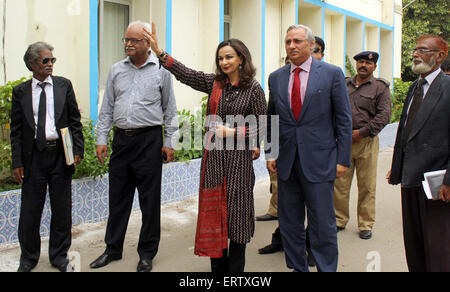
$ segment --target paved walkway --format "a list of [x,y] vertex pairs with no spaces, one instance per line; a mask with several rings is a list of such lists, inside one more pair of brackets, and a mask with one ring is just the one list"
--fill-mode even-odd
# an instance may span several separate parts
[[[365,272],[369,268],[386,272],[407,271],[403,246],[401,214],[400,192],[399,188],[386,184],[385,175],[390,167],[392,152],[392,148],[386,148],[380,151],[379,159],[376,209],[377,215],[373,238],[367,241],[359,239],[356,221],[356,205],[357,195],[355,183],[352,188],[351,197],[351,219],[345,231],[338,233],[339,247],[339,272]],[[210,271],[209,259],[195,256],[193,250],[196,222],[197,200],[192,200],[164,206],[162,210],[162,235],[159,252],[153,263],[155,272],[206,272]],[[255,235],[247,249],[246,272],[288,272],[283,252],[270,255],[258,255],[257,250],[270,242],[272,232],[277,226],[277,222],[257,222]],[[90,272],[89,263],[102,253],[105,247],[103,240],[106,223],[75,226],[73,232],[73,242],[71,251],[80,253],[81,272]],[[99,270],[103,272],[135,271],[138,261],[137,244],[140,227],[140,212],[134,212],[130,221],[124,251],[123,259]],[[0,246],[0,271],[16,271],[19,263],[20,250],[17,244],[10,246]],[[257,182],[255,189],[255,210],[257,216],[266,213],[270,198],[268,178]],[[58,271],[51,267],[48,261],[48,241],[43,239],[41,260],[35,271],[40,272],[53,272]]]

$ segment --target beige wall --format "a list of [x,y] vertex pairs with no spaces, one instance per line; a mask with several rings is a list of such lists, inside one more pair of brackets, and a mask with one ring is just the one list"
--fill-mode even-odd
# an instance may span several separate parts
[[[172,55],[187,66],[196,70],[212,74],[215,70],[215,52],[219,42],[219,5],[218,1],[194,0],[175,0],[173,3],[173,22]],[[201,98],[208,94],[196,91],[178,81],[174,81],[177,104],[179,109],[183,109],[196,110],[200,105]]]
[[345,17],[346,16],[326,11],[325,20],[325,40],[324,38],[326,48],[325,49],[325,61],[333,64],[344,69],[344,53],[345,45],[343,37],[345,33]]
[[402,17],[403,19],[402,10],[402,0],[395,0],[395,11],[394,22],[395,26],[394,29],[395,41],[393,45],[394,45],[394,77],[401,77],[401,65],[402,43]]
[[[362,0],[358,1],[352,0],[327,0],[326,3],[339,7],[346,10],[382,23],[383,17],[383,4],[382,4],[384,0]],[[388,7],[386,4],[386,8]]]
[[281,26],[281,13],[280,9],[281,5],[281,0],[266,0],[266,19],[265,21],[266,25],[265,46],[266,44],[265,67],[266,74],[265,83],[266,81],[265,88],[268,88],[268,77],[270,73],[280,68],[284,64],[284,60],[282,58],[284,46],[280,45],[284,43],[284,36],[285,32]]
[[[8,81],[31,75],[22,62],[24,52],[29,44],[36,41],[47,41],[55,47],[54,55],[58,58],[55,68],[55,75],[64,76],[72,80],[84,116],[89,116],[90,90],[89,74],[90,54],[89,0],[11,0],[7,2],[6,15],[6,73],[0,65],[0,80],[4,81],[5,72]],[[261,0],[231,0],[231,36],[243,40],[250,50],[257,70],[256,80],[265,82],[267,92],[267,77],[282,65],[285,56],[284,39],[286,29],[295,22],[296,9],[294,0],[266,0],[265,37],[265,80],[261,80],[262,52],[261,44],[262,8]],[[172,23],[172,52],[175,57],[190,67],[207,72],[214,72],[215,51],[219,42],[220,21],[219,8],[219,0],[173,0]],[[380,66],[380,76],[390,80],[393,72],[394,76],[399,77],[401,68],[401,0],[329,0],[325,2],[388,25],[395,25],[394,32],[382,29],[379,36],[379,29],[366,24],[366,49],[380,50],[382,56]],[[363,21],[331,11],[325,10],[325,23],[326,61],[343,67],[343,49],[350,58],[363,49]],[[132,20],[155,21],[157,25],[160,48],[166,48],[166,0],[129,0],[132,4]],[[311,27],[316,35],[322,35],[322,9],[318,7],[300,0],[299,21]],[[195,91],[174,80],[178,109],[194,109],[199,106],[201,97],[207,95]],[[3,15],[4,0],[0,0],[0,15]],[[3,48],[0,41],[0,56],[3,57]],[[343,37],[345,28],[347,38],[345,44]],[[0,33],[4,25],[0,20]],[[392,10],[395,3],[395,18]],[[104,94],[100,90],[99,98]]]
[[261,47],[262,39],[261,26],[262,28],[262,18],[261,20],[262,11],[261,0],[248,0],[244,1],[240,0],[232,0],[231,3],[232,18],[231,25],[231,37],[242,40],[248,48],[252,56],[253,63],[257,70],[256,80],[261,81],[262,51]]
[[[54,74],[66,77],[72,81],[79,105],[83,110],[83,116],[89,116],[89,20],[89,0],[76,1],[70,0],[41,0],[37,1],[23,0],[7,1],[6,12],[5,58],[6,62],[6,75],[8,80],[15,80],[25,76],[32,76],[31,72],[27,70],[23,61],[23,56],[29,44],[39,41],[45,41],[55,47],[53,54],[58,60],[54,68]],[[0,4],[3,16],[3,0]],[[2,68],[2,80],[5,73]]]

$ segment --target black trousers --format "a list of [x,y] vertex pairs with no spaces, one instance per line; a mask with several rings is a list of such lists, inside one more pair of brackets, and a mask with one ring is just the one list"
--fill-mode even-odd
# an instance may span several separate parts
[[228,249],[223,250],[223,258],[211,258],[211,269],[213,273],[217,273],[240,272],[244,272],[245,264],[245,256],[246,244],[239,244],[231,241]]
[[109,217],[106,231],[105,240],[107,246],[106,253],[111,254],[122,254],[124,241],[129,219],[132,209],[135,191],[138,190],[140,207],[142,214],[142,225],[139,239],[138,252],[141,259],[153,260],[158,250],[160,239],[160,218],[162,163],[162,127],[152,127],[147,131],[134,136],[128,136],[122,131],[116,131],[114,137],[112,148],[113,148],[109,168]]
[[61,143],[57,143],[58,146],[48,147],[40,153],[35,146],[32,160],[30,176],[24,178],[22,189],[21,204],[18,235],[21,248],[21,263],[33,265],[37,264],[39,260],[41,248],[40,229],[41,218],[46,198],[47,186],[49,190],[51,209],[50,237],[49,242],[49,258],[52,265],[59,266],[63,265],[68,262],[67,253],[71,245],[72,206],[71,189],[71,174],[67,172],[64,152]]
[[421,186],[417,188],[402,188],[402,204],[404,240],[406,256],[408,267],[410,272],[450,272],[450,204],[447,204],[442,201],[436,201],[428,200]]

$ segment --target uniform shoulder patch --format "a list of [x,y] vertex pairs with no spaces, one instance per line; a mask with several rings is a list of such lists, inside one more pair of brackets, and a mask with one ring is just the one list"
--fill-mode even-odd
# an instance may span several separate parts
[[383,83],[388,87],[390,86],[390,82],[383,78],[377,78],[375,79]]

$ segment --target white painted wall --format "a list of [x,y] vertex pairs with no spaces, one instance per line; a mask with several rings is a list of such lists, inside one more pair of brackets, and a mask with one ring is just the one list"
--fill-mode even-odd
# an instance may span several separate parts
[[327,3],[363,16],[374,20],[382,23],[383,17],[383,9],[382,0],[361,0],[357,1],[353,0],[327,0],[326,3]]
[[394,61],[393,59],[394,65],[394,77],[401,77],[401,65],[402,43],[402,17],[403,19],[402,10],[402,0],[395,0],[395,8],[394,25],[395,23],[394,32],[395,41],[394,44],[394,57],[393,55]]
[[322,10],[320,7],[316,8],[302,8],[300,7],[298,12],[299,18],[299,24],[303,24],[306,25],[311,28],[312,31],[314,35],[322,37]]
[[261,20],[262,11],[261,0],[231,0],[231,14],[232,18],[231,25],[231,37],[239,39],[247,46],[252,56],[253,63],[257,70],[255,79],[261,83],[262,50],[261,48],[262,40],[262,34],[261,30],[262,26],[262,18]]
[[[268,76],[273,72],[280,68],[285,63],[282,57],[284,53],[284,46],[279,45],[284,43],[284,35],[285,33],[281,25],[281,9],[280,11],[281,4],[281,0],[266,0],[266,34],[265,39],[266,47],[265,66],[266,64],[265,84],[265,88],[268,89]],[[265,91],[268,93],[268,90]]]
[[[21,60],[29,43],[43,40],[55,46],[54,54],[58,59],[55,68],[55,75],[64,76],[72,80],[84,116],[89,116],[90,101],[89,88],[90,37],[89,32],[89,0],[16,0],[7,2],[6,17],[6,72],[0,67],[0,83],[6,74],[8,81],[31,75]],[[207,72],[214,72],[215,51],[219,42],[219,0],[173,0],[172,47],[173,56],[189,66]],[[385,31],[378,38],[378,27],[374,32],[369,28],[366,32],[366,48],[378,51],[383,55],[394,53],[393,59],[382,57],[380,75],[391,81],[392,69],[394,77],[399,77],[401,69],[401,25],[402,21],[401,0],[329,0],[325,2],[371,19],[394,26],[395,43],[391,33]],[[295,22],[296,9],[294,0],[266,0],[266,35],[265,76],[266,90],[268,76],[282,65],[285,56],[284,39],[287,28]],[[262,50],[262,18],[262,0],[231,0],[231,36],[242,40],[249,47],[257,70],[257,80],[261,82]],[[325,23],[326,61],[339,66],[343,65],[344,33],[344,16],[326,11]],[[166,49],[166,0],[132,0],[132,20],[155,21],[158,28],[159,45]],[[346,17],[346,52],[354,64],[352,56],[361,51],[363,42],[363,33],[362,21]],[[179,109],[194,109],[199,106],[200,100],[205,94],[197,92],[175,81],[175,91]],[[322,13],[319,7],[314,8],[300,1],[300,5],[306,5],[308,9],[299,11],[299,21],[311,27],[316,35],[322,35]],[[3,15],[3,4],[5,0],[0,0],[0,15]],[[0,41],[0,56],[3,57],[3,49]],[[0,34],[3,25],[0,20]],[[394,18],[393,5],[396,7]],[[377,42],[381,37],[381,45]]]
[[[6,12],[5,59],[7,81],[16,80],[24,76],[31,76],[32,74],[26,67],[23,61],[23,57],[28,46],[32,43],[39,41],[44,41],[55,47],[53,54],[58,60],[54,68],[54,74],[68,78],[72,81],[79,105],[83,110],[83,116],[89,116],[89,19],[89,1],[85,0],[76,1],[46,0],[35,1],[25,0],[7,1]],[[5,74],[2,65],[0,77],[2,81]],[[0,5],[3,18],[3,0]]]
[[330,63],[342,68],[344,71],[344,51],[345,45],[344,41],[345,27],[345,15],[328,15],[326,18],[326,25],[325,23],[326,31],[326,41],[325,46],[326,56],[325,60]]
[[[218,44],[218,27],[214,28],[214,33],[217,37],[208,34],[213,32],[212,30],[203,30],[204,24],[204,14],[207,14],[212,20],[215,13],[219,17],[219,11],[211,11],[203,8],[205,2],[202,0],[175,0],[173,3],[173,19],[172,28],[173,26],[172,53],[173,57],[192,69],[209,73],[213,72],[214,57],[213,55]],[[196,106],[199,106],[201,98],[207,94],[195,91],[195,90],[174,80],[174,85],[178,108],[182,108],[194,110]],[[203,45],[211,43],[209,46]]]
[[363,50],[363,22],[352,18],[347,16],[346,29],[346,53],[351,61],[355,69],[356,67],[356,63],[352,57]]

